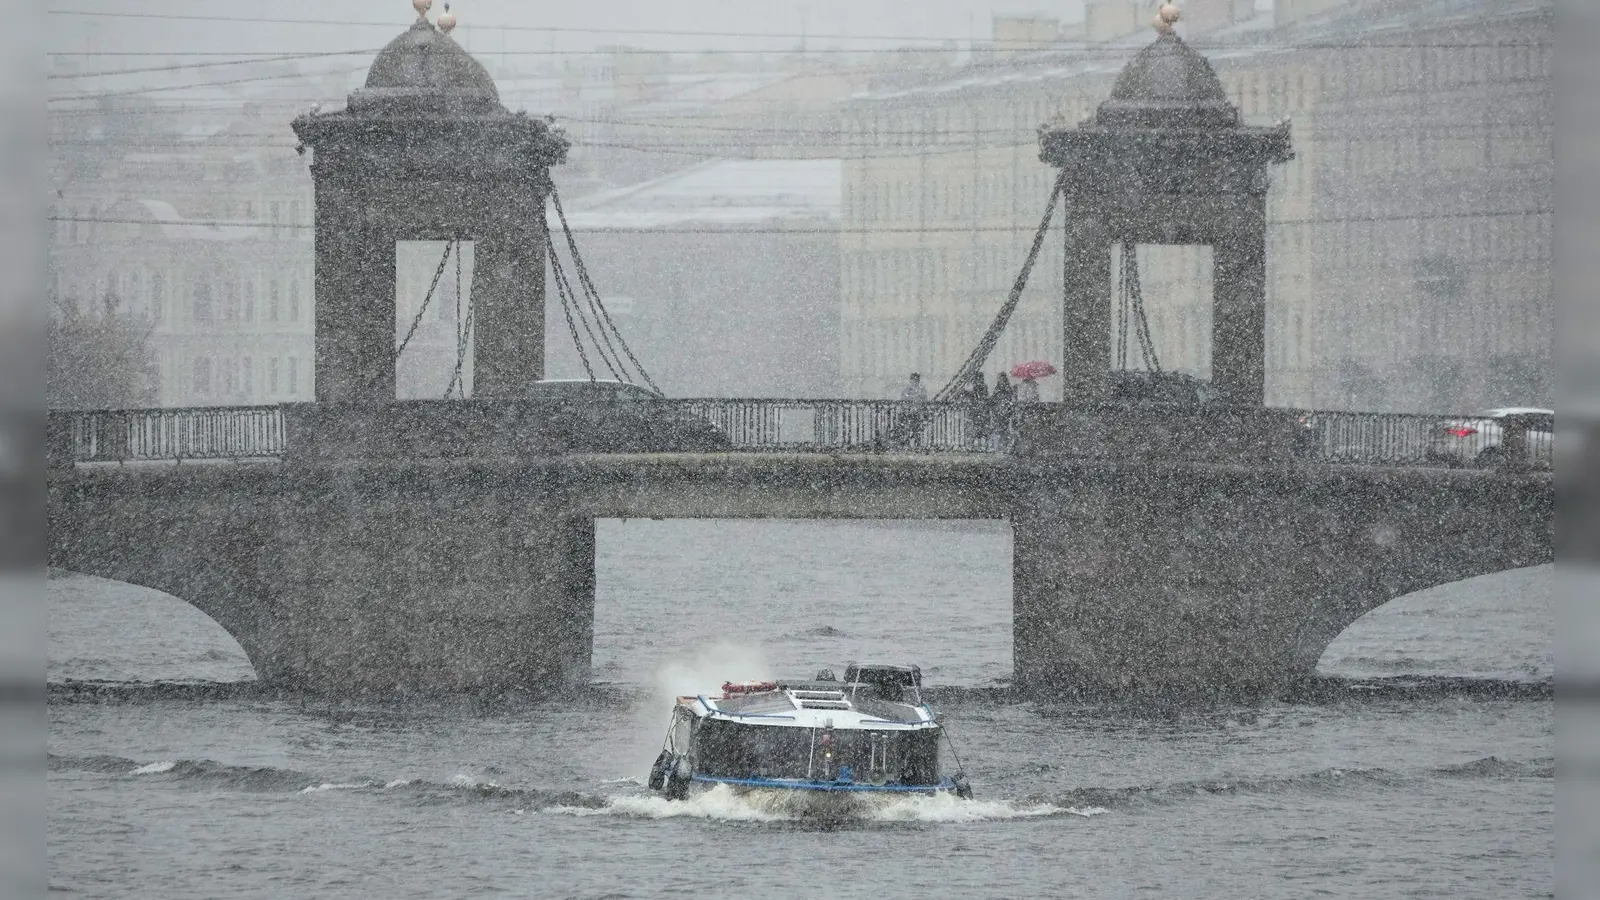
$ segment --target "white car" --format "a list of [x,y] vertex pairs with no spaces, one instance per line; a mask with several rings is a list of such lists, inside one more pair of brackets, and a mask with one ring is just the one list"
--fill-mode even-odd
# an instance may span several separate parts
[[1547,468],[1552,463],[1554,436],[1554,410],[1525,407],[1508,407],[1488,410],[1470,417],[1444,422],[1434,428],[1427,455],[1432,460],[1453,465],[1491,466],[1501,463],[1510,455],[1502,443],[1509,425],[1517,424],[1524,426],[1523,437],[1524,459],[1531,464]]

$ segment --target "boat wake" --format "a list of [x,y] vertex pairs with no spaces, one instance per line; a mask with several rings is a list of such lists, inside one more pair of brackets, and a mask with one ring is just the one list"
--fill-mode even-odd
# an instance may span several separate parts
[[669,800],[656,795],[623,795],[610,797],[599,807],[550,806],[545,813],[578,816],[610,816],[644,819],[689,818],[741,822],[805,822],[827,824],[883,822],[922,823],[970,823],[1012,819],[1063,816],[1091,817],[1108,811],[1096,806],[1062,807],[1047,803],[1022,804],[999,800],[962,800],[949,793],[930,796],[880,796],[781,790],[739,792],[724,784],[693,794],[683,800]]

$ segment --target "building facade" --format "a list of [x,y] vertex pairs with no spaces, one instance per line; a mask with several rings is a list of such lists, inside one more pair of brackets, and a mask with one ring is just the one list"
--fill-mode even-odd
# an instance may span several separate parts
[[[1498,404],[1548,403],[1554,291],[1550,273],[1553,142],[1550,3],[1447,0],[1420,4],[1351,0],[1274,28],[1252,21],[1208,34],[1203,47],[1247,122],[1292,121],[1296,159],[1276,169],[1269,197],[1268,402],[1275,405],[1449,411]],[[913,370],[937,382],[955,373],[1007,296],[1050,195],[1054,172],[1038,160],[1038,124],[1082,121],[1107,96],[1123,55],[1067,52],[969,68],[939,83],[876,91],[850,104],[844,113],[843,146],[864,148],[845,156],[844,233],[841,237],[841,364],[844,390],[857,396],[890,396]],[[1138,249],[1145,301],[1162,367],[1209,376],[1210,249],[1148,246]],[[1028,359],[1055,359],[1060,353],[1061,233],[1050,234],[1017,314],[991,359],[991,371]]]
[[309,181],[291,148],[285,146],[275,155],[259,148],[214,147],[147,148],[106,158],[90,176],[67,182],[58,191],[46,286],[53,302],[97,310],[110,297],[119,312],[146,323],[159,374],[158,401],[163,406],[231,405],[302,400],[311,398],[312,312]]
[[[837,238],[841,176],[840,161],[827,159],[709,161],[648,182],[598,194],[572,203],[570,221],[598,290],[635,354],[668,396],[810,398],[838,396],[839,296]],[[585,377],[570,331],[588,337],[580,324],[567,322],[553,283],[547,301],[548,357],[551,377]],[[589,362],[598,378],[610,376],[591,348]]]

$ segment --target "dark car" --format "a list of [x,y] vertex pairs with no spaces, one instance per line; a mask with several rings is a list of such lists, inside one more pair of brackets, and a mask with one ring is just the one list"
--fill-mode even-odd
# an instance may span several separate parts
[[1219,401],[1217,395],[1210,382],[1187,374],[1172,372],[1154,372],[1143,370],[1120,370],[1111,372],[1109,398],[1112,404],[1122,406],[1178,406],[1191,407],[1206,406]]
[[574,379],[538,381],[529,387],[528,399],[551,406],[547,416],[561,444],[569,449],[605,452],[684,452],[722,450],[732,445],[722,430],[705,418],[671,403],[654,390],[638,385],[615,381]]

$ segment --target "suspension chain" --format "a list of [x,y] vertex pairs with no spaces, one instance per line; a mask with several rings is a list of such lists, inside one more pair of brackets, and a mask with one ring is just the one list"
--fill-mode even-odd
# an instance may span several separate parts
[[1147,369],[1158,374],[1162,371],[1151,333],[1144,301],[1136,249],[1129,256],[1130,269],[1128,269],[1131,305],[1136,335],[1139,341],[1144,362]]
[[459,242],[455,240],[446,241],[444,252],[432,278],[429,288],[417,313],[412,322],[406,335],[394,351],[393,356],[397,361],[418,330],[447,266],[452,250]]
[[595,352],[614,380],[628,383],[629,379],[620,371],[620,360],[615,360],[606,352],[606,348],[595,335],[595,328],[600,326],[598,320],[593,327],[582,306],[578,305],[578,296],[556,254],[552,239],[549,243],[553,270],[558,280],[558,284],[564,289],[564,295],[570,299],[574,314],[588,336]]
[[[558,215],[580,284],[593,309],[598,310],[597,323],[602,323],[602,336],[608,332],[614,336],[623,353],[649,387],[659,393],[660,389],[631,349],[604,305],[578,250],[575,238],[568,224],[558,193],[552,184],[550,195],[553,206]],[[607,347],[611,346],[610,340],[607,336]],[[616,355],[616,348],[612,347],[612,354]],[[618,357],[619,366],[622,360]]]
[[469,296],[466,301],[466,315],[464,321],[462,315],[463,295],[462,262],[459,246],[456,255],[455,273],[456,359],[450,382],[444,394],[444,399],[449,399],[453,391],[457,392],[460,399],[465,399],[464,362],[469,347],[473,318],[473,305]]
[[1128,331],[1130,324],[1131,297],[1129,275],[1130,255],[1136,254],[1136,248],[1125,242],[1120,249],[1120,275],[1118,283],[1118,300],[1117,341],[1115,365],[1118,370],[1126,370],[1128,358]]
[[573,318],[573,313],[559,259],[556,254],[553,240],[546,232],[546,237],[552,268],[556,274],[557,290],[568,329],[586,374],[591,382],[596,380],[593,369]]
[[1026,260],[1016,279],[1006,302],[986,333],[953,378],[933,397],[936,402],[948,401],[980,370],[999,339],[1020,301],[1033,267],[1039,255],[1059,201],[1063,201],[1066,191],[1066,174],[1064,170],[1056,182],[1044,215]]

